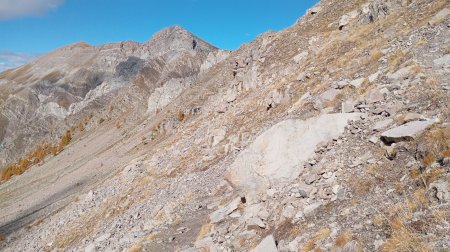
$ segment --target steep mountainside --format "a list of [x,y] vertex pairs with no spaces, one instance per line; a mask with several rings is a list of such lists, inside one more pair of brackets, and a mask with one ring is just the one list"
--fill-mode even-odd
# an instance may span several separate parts
[[[2,95],[0,99],[1,109],[0,158],[4,164],[15,161],[38,142],[50,141],[60,136],[69,128],[91,113],[98,115],[114,104],[117,109],[124,109],[133,107],[136,112],[144,113],[147,102],[148,95],[167,83],[177,82],[177,88],[180,92],[197,78],[201,67],[210,53],[215,56],[217,49],[178,26],[174,26],[155,34],[153,38],[145,44],[126,42],[94,47],[84,43],[79,43],[62,48],[40,58],[25,66],[2,73],[0,77],[0,86]],[[126,96],[130,101],[122,101],[116,98],[118,93],[122,93],[122,100]],[[111,111],[106,112],[110,115]]]
[[0,184],[0,249],[6,251],[362,251],[447,251],[450,247],[450,5],[447,0],[322,0],[291,27],[279,32],[267,32],[232,53],[217,49],[179,27],[173,27],[156,34],[146,45],[130,42],[94,47],[81,43],[58,50],[23,67],[0,74],[2,158],[7,162],[16,160],[41,141],[55,141],[71,127],[72,138],[60,152],[45,157],[23,173]]

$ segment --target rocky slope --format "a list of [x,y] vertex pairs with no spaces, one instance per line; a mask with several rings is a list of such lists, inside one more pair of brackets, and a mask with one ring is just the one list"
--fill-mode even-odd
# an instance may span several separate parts
[[[450,3],[445,0],[355,0],[345,1],[323,0],[292,26],[280,32],[263,33],[254,41],[233,52],[220,51],[178,27],[161,32],[145,45],[130,42],[96,47],[80,44],[59,50],[21,68],[1,73],[2,102],[3,142],[2,154],[5,159],[17,158],[24,148],[41,139],[51,139],[86,117],[84,131],[80,131],[63,151],[0,185],[0,217],[1,249],[7,251],[359,251],[447,251],[450,246],[450,108]],[[57,81],[49,81],[47,75],[57,70]]]
[[[168,96],[168,87],[181,91],[195,81],[204,62],[208,66],[207,58],[220,53],[217,49],[177,25],[155,34],[153,38],[144,44],[133,42],[126,42],[93,47],[85,43],[79,43],[62,48],[40,58],[25,66],[2,73],[0,85],[2,93],[0,100],[1,108],[0,159],[4,164],[15,161],[37,142],[51,141],[92,112],[99,116],[105,109],[110,118],[112,110],[122,110],[133,107],[136,112],[145,113],[148,95],[160,90],[153,106],[157,108],[165,106],[174,97]],[[123,101],[126,96],[129,100]]]

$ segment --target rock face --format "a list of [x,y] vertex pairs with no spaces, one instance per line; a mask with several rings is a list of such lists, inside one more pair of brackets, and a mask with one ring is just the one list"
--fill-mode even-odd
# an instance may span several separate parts
[[[96,46],[80,43],[57,50],[27,65],[0,74],[0,158],[12,158],[39,144],[40,139],[56,139],[69,128],[74,131],[72,141],[54,156],[54,147],[38,151],[7,171],[19,172],[31,161],[33,165],[23,173],[0,181],[0,251],[252,251],[410,251],[440,251],[450,247],[448,204],[450,200],[450,176],[449,55],[450,32],[447,12],[448,0],[323,0],[292,26],[281,31],[264,33],[235,51],[220,51],[179,27],[172,27],[157,34],[147,43],[127,42]],[[342,16],[345,25],[342,30],[337,29]],[[428,24],[437,15],[439,22]],[[51,152],[42,159],[42,151]]]
[[392,143],[405,141],[409,141],[413,140],[418,136],[427,128],[435,123],[435,121],[433,120],[429,120],[425,121],[413,121],[400,126],[389,130],[384,132],[381,134],[381,138],[384,142],[388,143]]
[[273,184],[285,183],[291,181],[303,172],[303,163],[313,156],[316,146],[320,143],[326,142],[338,137],[342,133],[349,120],[357,120],[361,115],[357,113],[352,114],[329,114],[316,117],[303,121],[294,119],[283,121],[273,126],[256,138],[252,144],[238,156],[227,172],[227,179],[234,186],[247,194],[255,194],[263,192]]
[[200,72],[225,59],[229,55],[207,43],[179,26],[174,26],[163,30],[146,43],[128,42],[91,46],[85,43],[80,43],[59,49],[34,61],[27,65],[1,73],[0,115],[7,124],[2,129],[5,133],[0,143],[8,148],[0,148],[0,168],[2,159],[6,164],[16,160],[39,143],[55,141],[55,137],[61,136],[68,128],[81,122],[83,117],[93,114],[99,115],[108,108],[115,110],[101,115],[105,118],[112,116],[115,112],[130,109],[137,111],[146,110],[150,113],[154,113],[167,105],[187,88],[196,80]]

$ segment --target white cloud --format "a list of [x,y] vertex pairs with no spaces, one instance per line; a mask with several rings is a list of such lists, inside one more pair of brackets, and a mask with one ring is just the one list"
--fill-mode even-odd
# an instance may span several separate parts
[[28,16],[36,16],[44,14],[46,12],[59,6],[64,0],[0,0],[0,20],[12,19],[14,18]]
[[29,62],[38,56],[37,54],[22,54],[10,52],[1,52],[0,50],[0,72],[1,72],[8,69],[17,67],[21,65],[25,64]]

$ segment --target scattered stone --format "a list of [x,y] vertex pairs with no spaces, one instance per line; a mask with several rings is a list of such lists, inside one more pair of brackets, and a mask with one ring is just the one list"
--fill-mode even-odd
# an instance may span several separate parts
[[289,219],[293,218],[295,216],[296,212],[295,208],[291,205],[289,205],[285,207],[282,212],[282,216]]
[[343,80],[335,82],[334,82],[332,86],[334,88],[341,89],[349,85],[350,84],[348,80]]
[[375,136],[372,136],[369,140],[369,142],[374,143],[372,144],[377,144],[379,140],[379,138]]
[[383,93],[381,93],[379,89],[374,89],[367,95],[366,99],[365,99],[367,104],[371,104],[383,101],[384,100],[384,96]]
[[320,95],[319,98],[324,101],[330,101],[336,98],[341,92],[340,90],[334,89],[329,89]]
[[322,203],[320,202],[315,202],[317,203],[313,203],[307,206],[303,209],[303,212],[304,216],[309,217],[313,215],[316,209],[317,210],[321,205],[322,207]]
[[393,119],[389,118],[387,119],[386,119],[382,121],[377,122],[372,129],[374,130],[372,131],[379,131],[387,127],[393,123]]
[[442,57],[437,59],[436,59],[433,61],[434,65],[439,66],[450,66],[450,54],[447,54]]
[[87,252],[96,252],[97,250],[95,245],[93,244],[88,244],[90,245],[86,246],[84,251]]
[[431,183],[429,187],[432,191],[434,197],[438,199],[440,203],[450,202],[450,186],[448,181],[443,179],[442,179],[435,182]]
[[269,235],[262,240],[258,246],[251,250],[251,252],[278,252],[278,250],[276,246],[276,243],[273,237],[273,235]]
[[314,173],[310,173],[309,175],[305,176],[304,181],[307,185],[310,185],[319,179],[319,176],[318,175]]
[[298,64],[305,60],[306,58],[309,54],[307,51],[304,51],[300,53],[293,58],[294,62]]
[[305,72],[300,73],[297,77],[296,80],[299,81],[303,82],[310,78],[310,76]]
[[109,240],[110,234],[108,233],[105,234],[95,239],[95,242],[100,243],[106,241],[108,238]]
[[310,15],[314,15],[318,13],[322,10],[322,8],[318,6],[316,6],[312,8],[308,11]]
[[429,22],[430,25],[435,25],[440,23],[444,21],[449,14],[450,16],[450,9],[448,8],[444,8],[435,15]]
[[343,30],[344,27],[349,24],[349,23],[351,19],[351,17],[350,16],[346,14],[347,15],[344,15],[340,18],[339,23],[339,30]]
[[269,216],[270,218],[270,213],[266,210],[265,209],[261,210],[258,214],[258,218],[259,217],[263,220],[268,220]]
[[407,113],[406,115],[402,116],[398,116],[398,120],[399,124],[404,124],[412,121],[425,120],[425,118],[421,115],[417,113]]
[[238,197],[233,200],[227,205],[221,208],[210,214],[210,217],[211,223],[218,223],[222,221],[226,218],[226,216],[230,214],[237,209],[241,201],[241,197]]
[[398,151],[395,144],[393,144],[389,146],[385,146],[385,154],[386,158],[389,158],[387,159],[391,160],[395,159],[396,156]]
[[415,66],[413,65],[405,67],[404,67],[400,69],[394,73],[388,73],[386,76],[388,80],[394,82],[392,81],[403,80],[409,78],[412,73]]
[[380,71],[379,71],[375,73],[370,75],[368,78],[369,82],[372,83],[376,80],[377,80],[380,74]]
[[356,79],[352,81],[349,83],[352,87],[357,88],[358,88],[364,83],[365,79],[366,78],[360,78]]
[[214,129],[216,130],[212,130],[210,134],[211,135],[210,137],[211,147],[215,147],[217,145],[222,141],[225,139],[226,134],[226,130],[224,129]]
[[354,101],[350,100],[350,101],[343,102],[342,105],[341,112],[344,113],[350,113],[355,111],[354,107],[356,103]]
[[[210,251],[209,248],[214,245],[213,240],[213,238],[209,236],[197,241],[196,240],[194,244],[195,248],[208,248],[208,251]],[[173,238],[175,239],[174,236]]]
[[263,229],[266,228],[266,225],[260,218],[254,217],[249,220],[248,225],[249,227],[254,226],[258,226],[258,227]]
[[275,195],[277,191],[275,189],[271,188],[269,189],[267,189],[266,192],[268,196],[272,198],[273,196],[274,198],[274,194]]
[[425,129],[432,125],[437,121],[434,120],[428,120],[424,121],[416,121],[410,122],[395,128],[386,131],[381,134],[381,139],[386,143],[391,143],[414,140],[417,136],[421,135]]

